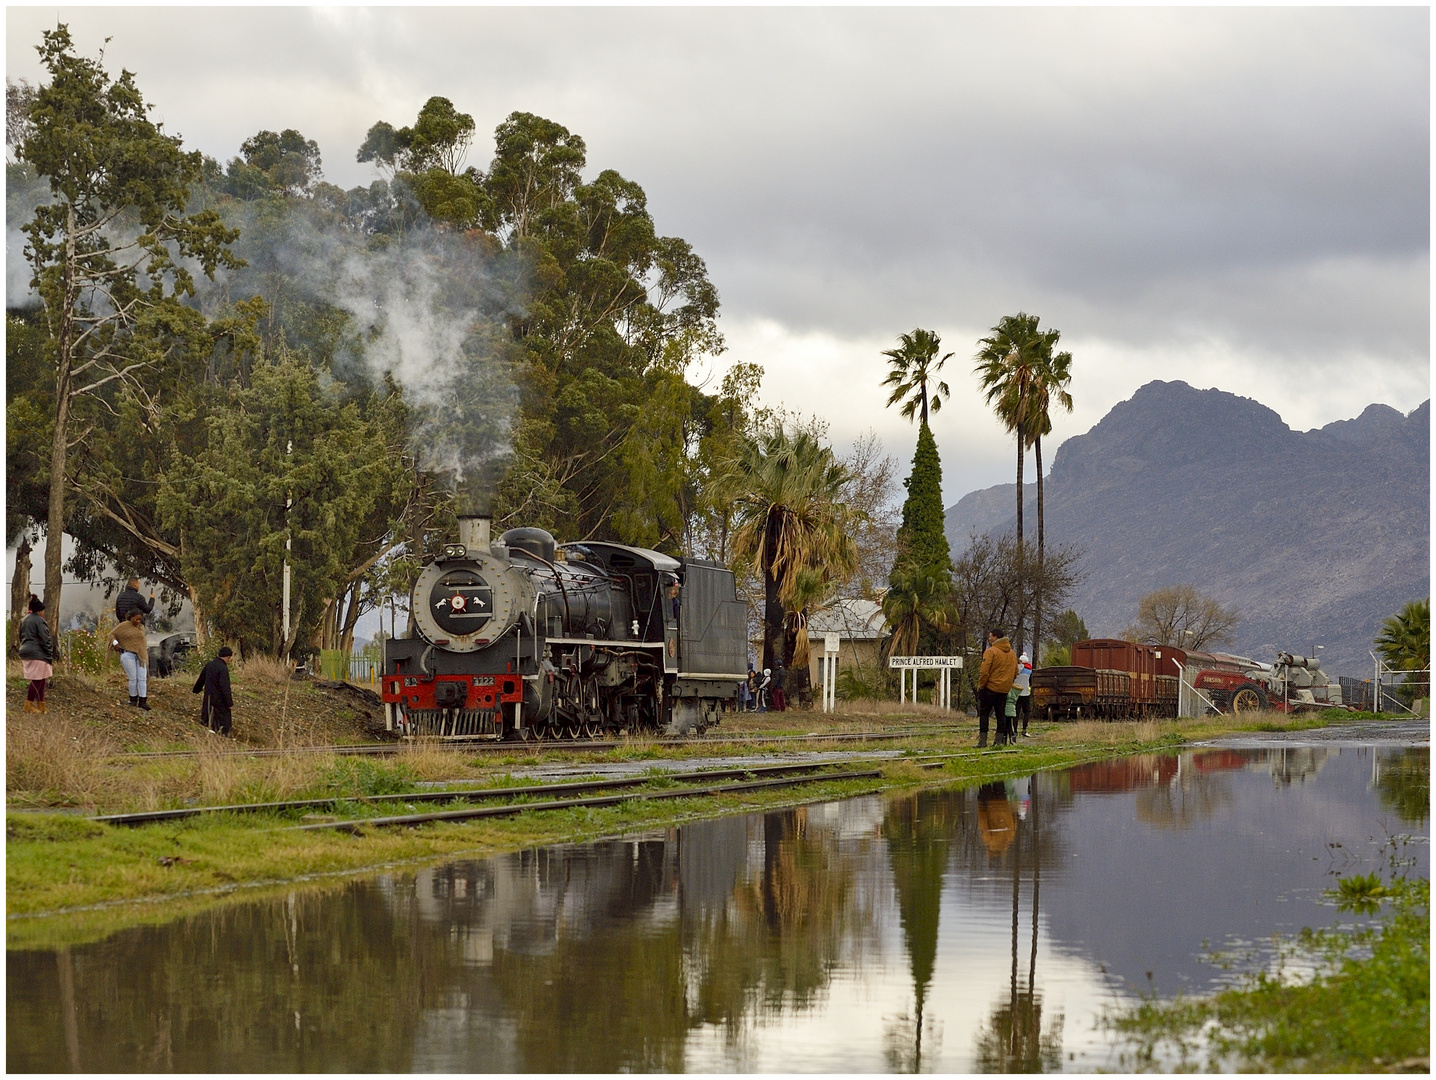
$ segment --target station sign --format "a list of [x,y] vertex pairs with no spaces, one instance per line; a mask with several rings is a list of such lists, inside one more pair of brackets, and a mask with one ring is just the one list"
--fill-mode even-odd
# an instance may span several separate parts
[[964,665],[962,657],[929,656],[893,656],[889,658],[889,668],[919,668],[923,669],[942,668],[950,668],[961,669]]
[[833,654],[840,652],[840,633],[836,632],[826,632],[824,636],[824,649],[825,653]]

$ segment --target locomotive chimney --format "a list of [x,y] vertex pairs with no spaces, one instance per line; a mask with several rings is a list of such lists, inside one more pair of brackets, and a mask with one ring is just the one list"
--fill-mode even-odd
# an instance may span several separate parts
[[455,494],[455,509],[458,522],[459,542],[472,551],[487,552],[490,547],[492,512],[492,485],[485,482],[486,477],[470,477],[459,483]]
[[471,552],[486,552],[490,546],[491,518],[487,516],[460,516],[458,520],[460,543]]

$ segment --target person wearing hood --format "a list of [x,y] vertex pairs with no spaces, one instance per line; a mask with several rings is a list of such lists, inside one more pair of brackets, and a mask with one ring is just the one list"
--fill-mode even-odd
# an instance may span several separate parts
[[28,613],[21,623],[19,634],[19,656],[22,662],[22,673],[29,683],[23,709],[27,712],[46,713],[45,696],[46,681],[53,676],[55,653],[53,637],[44,615],[44,602],[32,594],[28,604]]
[[[1021,721],[1021,733],[1023,738],[1032,738],[1028,733],[1031,710],[1031,681],[1033,666],[1029,654],[1025,651],[1018,657],[1018,669],[1013,688],[1019,692],[1016,701],[1016,715]],[[1014,723],[1014,738],[1016,732]]]
[[988,635],[989,646],[983,653],[978,680],[979,728],[978,747],[986,747],[990,714],[996,713],[997,719],[997,733],[993,746],[1004,745],[1012,741],[1011,726],[1005,714],[1007,696],[1016,678],[1018,661],[1005,632],[997,628],[990,628]]
[[772,682],[772,671],[768,668],[764,668],[759,682],[757,692],[757,712],[766,713]]

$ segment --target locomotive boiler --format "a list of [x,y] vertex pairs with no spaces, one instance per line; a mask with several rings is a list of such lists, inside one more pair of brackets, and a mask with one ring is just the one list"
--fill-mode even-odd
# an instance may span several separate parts
[[513,528],[491,543],[487,517],[460,517],[460,540],[422,568],[411,595],[411,635],[385,642],[381,691],[388,730],[398,734],[472,738],[593,738],[620,733],[700,733],[735,705],[738,685],[745,677],[747,653],[745,608],[737,599],[733,573],[715,562],[673,557],[643,548],[603,542],[557,543],[546,530]]

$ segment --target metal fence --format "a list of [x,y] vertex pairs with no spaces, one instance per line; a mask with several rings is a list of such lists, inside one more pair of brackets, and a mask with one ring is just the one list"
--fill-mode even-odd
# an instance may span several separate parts
[[1177,715],[1181,717],[1200,718],[1206,714],[1220,712],[1213,703],[1191,683],[1192,673],[1180,663],[1176,664],[1179,674]]
[[1380,704],[1377,708],[1377,682],[1373,679],[1361,679],[1345,676],[1339,677],[1343,704],[1362,711],[1393,713],[1399,715],[1429,714],[1430,676],[1429,670],[1423,671],[1401,672],[1382,668],[1379,686]]

